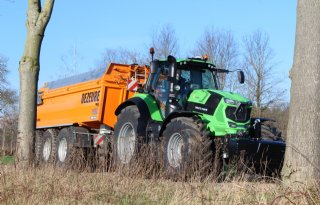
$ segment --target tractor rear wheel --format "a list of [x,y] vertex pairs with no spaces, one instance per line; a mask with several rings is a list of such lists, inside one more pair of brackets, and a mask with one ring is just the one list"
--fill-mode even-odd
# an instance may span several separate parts
[[142,143],[145,139],[146,133],[146,128],[148,119],[140,113],[138,108],[134,104],[123,109],[119,115],[115,127],[113,145],[113,162],[116,167],[129,165],[136,162]]
[[164,158],[164,165],[167,175],[171,178],[177,178],[186,179],[192,177],[198,177],[202,178],[207,176],[213,170],[214,154],[214,141],[206,127],[206,124],[200,120],[195,118],[183,117],[179,117],[174,119],[167,125],[162,138],[162,143]]

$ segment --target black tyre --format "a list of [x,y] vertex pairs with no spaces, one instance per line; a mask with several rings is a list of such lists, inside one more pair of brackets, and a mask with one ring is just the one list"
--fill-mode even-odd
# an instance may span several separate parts
[[180,178],[185,179],[193,176],[202,178],[207,176],[213,169],[214,155],[214,143],[209,131],[206,128],[206,124],[196,118],[179,117],[172,120],[167,126],[163,134],[162,143],[164,153],[164,165],[167,175],[171,178]]
[[263,125],[262,123],[261,128],[261,139],[265,140],[269,140],[273,141],[277,140],[281,140],[280,136],[279,138],[279,133],[276,128],[277,127],[273,127],[270,125]]
[[74,131],[73,127],[66,127],[68,128],[63,128],[59,133],[57,137],[56,144],[55,162],[57,166],[65,168],[70,168],[74,166],[72,165],[78,165],[77,161],[78,162],[80,163],[84,161],[83,150],[78,148],[78,149],[74,146],[74,142],[75,138],[73,136],[73,131]]
[[38,130],[36,131],[35,148],[35,157],[36,165],[39,165],[50,164],[54,162],[54,158],[56,150],[55,142],[55,138],[56,140],[58,134],[58,130],[54,129],[47,129],[46,131]]
[[116,125],[115,126],[113,146],[113,162],[116,167],[129,165],[135,162],[139,153],[141,147],[141,143],[145,141],[146,132],[146,128],[148,119],[139,112],[137,106],[134,105],[124,108],[118,116]]

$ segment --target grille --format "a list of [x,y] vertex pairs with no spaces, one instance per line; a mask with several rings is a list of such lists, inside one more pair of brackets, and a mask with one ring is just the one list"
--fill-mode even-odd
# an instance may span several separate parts
[[230,106],[226,108],[226,114],[227,118],[228,118],[236,122],[247,122],[250,118],[251,108],[247,107],[247,105],[245,104],[241,104],[240,106],[236,107],[232,107]]

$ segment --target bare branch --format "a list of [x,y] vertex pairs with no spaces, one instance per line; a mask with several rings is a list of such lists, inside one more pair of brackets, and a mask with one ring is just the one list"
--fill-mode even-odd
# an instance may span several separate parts
[[177,37],[176,37],[174,29],[169,25],[165,25],[167,26],[163,26],[160,31],[157,31],[152,34],[151,44],[155,49],[156,52],[155,53],[156,58],[165,58],[169,55],[177,55],[179,49]]
[[268,107],[283,96],[284,90],[276,89],[276,86],[281,82],[276,80],[273,76],[273,67],[274,69],[273,56],[274,56],[273,51],[269,46],[269,38],[267,34],[260,31],[257,31],[250,36],[245,37],[243,41],[244,47],[245,52],[243,57],[244,61],[243,64],[243,68],[246,73],[247,79],[246,81],[248,94],[253,99],[258,111],[258,115],[261,115],[262,107]]
[[[205,31],[203,35],[197,42],[196,48],[193,52],[194,55],[200,55],[207,54],[216,66],[222,69],[235,69],[238,63],[237,58],[238,54],[237,45],[230,31],[222,31],[212,28]],[[235,80],[230,80],[226,81],[226,76],[224,72],[219,75],[220,87],[221,89],[225,88],[223,87],[230,88],[235,86],[231,83]],[[228,75],[228,77],[232,77],[232,75]]]
[[[40,14],[36,23],[37,27],[40,30],[38,31],[44,32],[45,29],[50,19],[52,12],[55,0],[45,0],[45,2]],[[40,7],[40,2],[39,5]]]

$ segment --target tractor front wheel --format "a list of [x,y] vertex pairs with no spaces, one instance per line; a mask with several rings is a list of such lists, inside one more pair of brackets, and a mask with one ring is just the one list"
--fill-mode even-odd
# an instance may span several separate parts
[[205,177],[213,170],[214,154],[214,143],[209,131],[207,130],[205,122],[204,124],[200,119],[185,117],[179,117],[174,119],[167,125],[162,138],[162,145],[164,152],[164,165],[167,175],[171,178],[179,178],[184,179],[192,177]]

